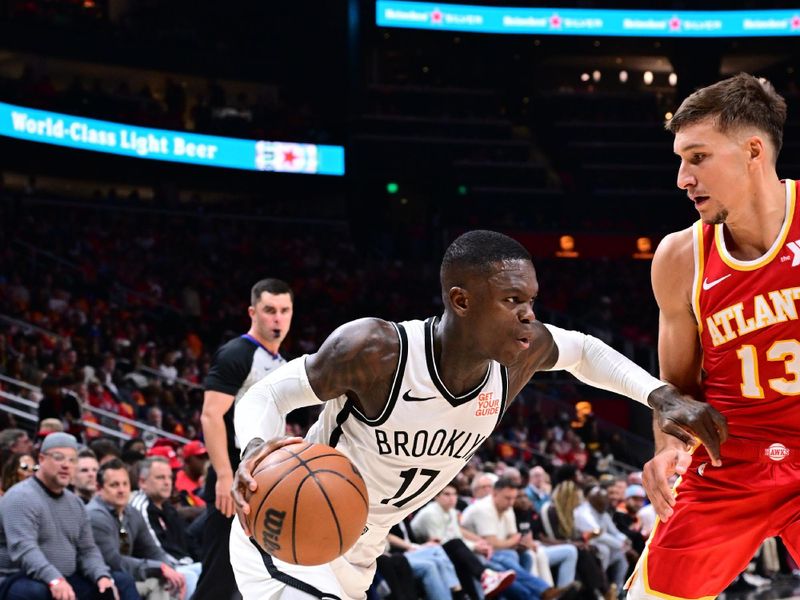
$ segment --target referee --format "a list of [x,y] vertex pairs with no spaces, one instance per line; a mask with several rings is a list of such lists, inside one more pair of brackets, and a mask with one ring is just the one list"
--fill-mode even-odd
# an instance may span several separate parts
[[236,586],[229,555],[229,538],[234,509],[233,501],[230,494],[234,472],[239,465],[240,449],[234,434],[233,413],[237,402],[252,385],[286,362],[279,353],[279,349],[290,328],[293,312],[293,294],[288,284],[280,280],[268,278],[258,281],[252,288],[248,312],[252,325],[247,333],[227,342],[217,350],[204,383],[205,389],[201,420],[205,442],[211,462],[205,485],[205,498],[207,503],[201,548],[202,571],[195,594],[196,599],[223,600],[241,598]]

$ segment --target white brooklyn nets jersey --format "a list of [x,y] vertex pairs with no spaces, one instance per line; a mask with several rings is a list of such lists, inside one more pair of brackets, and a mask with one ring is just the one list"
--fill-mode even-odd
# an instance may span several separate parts
[[[433,318],[423,321],[417,320],[394,324],[400,340],[399,360],[386,406],[382,413],[373,419],[368,418],[350,401],[343,397],[326,402],[321,416],[308,433],[305,439],[334,446],[351,460],[363,476],[369,491],[369,511],[366,533],[373,529],[383,532],[425,504],[450,482],[492,432],[507,407],[507,369],[495,361],[491,362],[483,379],[476,388],[460,396],[453,396],[439,378],[433,354]],[[363,542],[374,536],[367,534]]]

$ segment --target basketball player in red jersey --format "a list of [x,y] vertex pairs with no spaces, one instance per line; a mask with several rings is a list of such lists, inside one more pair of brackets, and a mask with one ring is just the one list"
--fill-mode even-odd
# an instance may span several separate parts
[[[800,298],[800,218],[797,209],[797,183],[779,180],[776,169],[787,105],[769,83],[744,73],[699,90],[688,97],[665,127],[675,135],[674,150],[681,160],[676,185],[686,191],[701,217],[691,228],[667,236],[656,251],[652,269],[652,286],[660,309],[659,354],[662,378],[695,397],[704,398],[727,418],[729,438],[721,447],[721,461],[711,460],[707,452],[684,436],[680,439],[656,431],[656,455],[644,469],[644,483],[660,519],[630,581],[628,599],[659,598],[715,598],[744,569],[764,538],[780,535],[794,557],[800,559],[800,330],[797,302]],[[675,472],[682,475],[673,492],[666,481]]]

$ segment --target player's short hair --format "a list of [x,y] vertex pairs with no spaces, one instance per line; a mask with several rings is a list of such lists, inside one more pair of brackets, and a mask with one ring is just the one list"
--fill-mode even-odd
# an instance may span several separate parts
[[251,299],[250,297],[251,306],[255,306],[261,298],[262,293],[267,292],[274,295],[283,294],[289,294],[292,301],[294,301],[294,295],[289,285],[285,282],[281,280],[273,278],[267,278],[258,281],[251,287]]
[[104,487],[105,473],[109,470],[123,470],[130,477],[126,466],[119,458],[115,458],[110,460],[99,467],[97,475],[97,482],[99,487]]
[[445,283],[447,273],[470,271],[488,272],[494,264],[508,260],[523,260],[532,261],[530,253],[517,241],[510,237],[498,232],[486,230],[475,230],[464,233],[454,240],[446,250],[442,260],[440,275],[443,287],[447,287]]
[[766,133],[774,147],[776,160],[782,146],[783,130],[787,113],[786,102],[769,81],[744,73],[740,73],[734,76],[698,90],[685,99],[672,117],[665,122],[666,129],[675,135],[683,127],[695,124],[707,118],[713,118],[717,129],[723,133],[743,127],[754,127]]

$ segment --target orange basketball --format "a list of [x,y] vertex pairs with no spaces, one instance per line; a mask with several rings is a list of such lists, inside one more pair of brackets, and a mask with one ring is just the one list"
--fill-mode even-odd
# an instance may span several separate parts
[[268,455],[256,468],[253,474],[258,486],[250,501],[249,527],[257,543],[269,554],[285,562],[303,565],[315,565],[327,563],[341,555],[353,546],[363,531],[368,513],[368,495],[365,483],[359,472],[349,459],[333,448],[325,445],[303,442],[282,447]]

